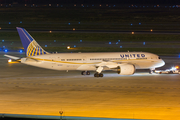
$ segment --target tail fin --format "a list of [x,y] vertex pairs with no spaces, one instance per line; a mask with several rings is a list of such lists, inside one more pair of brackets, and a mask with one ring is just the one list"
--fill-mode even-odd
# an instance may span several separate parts
[[37,55],[50,54],[44,50],[35,40],[24,28],[16,27],[17,30],[21,40],[23,46],[26,53],[26,56],[35,56]]

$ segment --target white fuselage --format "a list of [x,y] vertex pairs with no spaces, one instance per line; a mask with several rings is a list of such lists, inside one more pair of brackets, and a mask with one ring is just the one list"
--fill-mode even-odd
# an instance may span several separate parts
[[[51,69],[56,70],[83,70],[87,71],[90,70],[97,70],[96,65],[101,63],[103,62],[107,62],[116,63],[115,67],[116,66],[119,64],[131,64],[135,66],[135,69],[152,69],[163,66],[165,64],[163,60],[159,58],[160,57],[156,55],[151,53],[143,52],[108,52],[104,53],[63,53],[49,54],[33,56],[25,58],[22,58],[21,61],[22,63],[26,64],[43,68]],[[109,70],[109,68],[105,66],[103,70]]]

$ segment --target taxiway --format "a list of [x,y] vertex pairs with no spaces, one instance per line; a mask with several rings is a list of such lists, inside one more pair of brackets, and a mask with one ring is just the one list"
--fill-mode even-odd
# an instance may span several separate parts
[[[1,51],[0,56],[0,113],[17,114],[46,115],[59,115],[59,111],[64,111],[63,116],[72,116],[95,117],[120,118],[151,119],[161,119],[165,120],[180,119],[179,111],[180,112],[180,74],[149,74],[146,72],[140,72],[130,76],[121,76],[114,72],[104,72],[104,78],[94,78],[93,73],[88,76],[84,76],[80,75],[80,71],[69,71],[68,73],[65,71],[56,71],[38,68],[18,63],[12,64],[7,63],[7,58],[3,57],[3,53]],[[165,67],[173,65],[174,63],[179,64],[179,58],[164,57],[163,58],[167,64]]]

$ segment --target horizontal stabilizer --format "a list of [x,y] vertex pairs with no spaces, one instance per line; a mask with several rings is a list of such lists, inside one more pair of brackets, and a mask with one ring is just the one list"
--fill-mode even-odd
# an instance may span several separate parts
[[14,60],[19,60],[21,58],[9,55],[3,55],[6,57],[10,58]]

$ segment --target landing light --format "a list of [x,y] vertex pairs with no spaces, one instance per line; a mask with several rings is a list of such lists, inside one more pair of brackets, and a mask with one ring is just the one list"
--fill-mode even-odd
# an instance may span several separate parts
[[12,59],[10,59],[9,58],[8,63],[12,62]]
[[174,67],[173,67],[169,70],[176,70],[180,67],[178,66]]
[[67,46],[67,49],[70,49],[70,46]]

